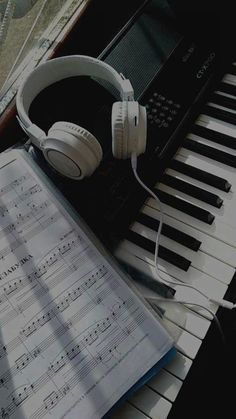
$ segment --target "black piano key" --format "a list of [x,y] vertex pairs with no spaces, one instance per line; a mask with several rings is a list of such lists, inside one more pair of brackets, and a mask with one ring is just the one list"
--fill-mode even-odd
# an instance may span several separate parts
[[234,156],[230,154],[201,143],[198,142],[188,138],[186,139],[185,139],[183,143],[183,147],[214,160],[230,166],[235,168],[236,166],[236,156]]
[[[160,245],[158,251],[158,256],[162,259],[171,264],[185,271],[187,271],[190,265],[191,265],[191,261],[172,251]],[[129,230],[126,234],[125,238],[135,244],[153,254],[155,254],[155,242],[148,239],[144,237],[133,231]]]
[[218,86],[218,87],[217,91],[218,90],[224,93],[229,94],[233,96],[236,96],[236,86],[232,84],[223,82],[220,82]]
[[158,280],[153,278],[152,274],[147,274],[132,266],[127,263],[121,262],[124,267],[126,271],[132,278],[132,279],[149,288],[158,294],[164,297],[165,298],[173,298],[176,292],[176,290],[168,285],[158,281]]
[[195,186],[190,183],[184,181],[180,179],[178,179],[168,174],[164,174],[161,179],[161,182],[188,195],[200,200],[213,206],[217,208],[221,207],[223,203],[223,201],[219,196],[201,188]]
[[217,119],[231,124],[236,125],[236,114],[234,114],[225,110],[214,107],[207,105],[205,105],[202,110],[202,114],[204,114]]
[[[161,231],[163,235],[188,248],[194,251],[198,251],[200,247],[201,243],[202,242],[193,237],[179,230],[164,223],[163,223],[162,227],[162,231]],[[136,218],[136,221],[154,230],[155,231],[157,231],[159,226],[159,222],[158,220],[143,213],[139,213]]]
[[227,135],[210,129],[203,126],[201,126],[196,124],[191,128],[191,132],[194,134],[211,141],[222,145],[233,149],[236,149],[236,138]]
[[231,187],[231,184],[226,180],[217,176],[207,172],[183,162],[176,160],[173,159],[170,164],[170,168],[184,174],[197,180],[203,183],[207,184],[225,192],[229,192]]
[[236,99],[225,96],[217,93],[214,93],[210,96],[209,101],[222,106],[226,107],[230,109],[236,110]]
[[228,71],[229,74],[236,75],[236,66],[232,64],[231,64]]
[[208,224],[212,224],[214,220],[215,216],[208,211],[207,211],[180,198],[171,195],[161,190],[157,189],[156,190],[157,195],[161,201],[162,202],[189,215],[195,218]]

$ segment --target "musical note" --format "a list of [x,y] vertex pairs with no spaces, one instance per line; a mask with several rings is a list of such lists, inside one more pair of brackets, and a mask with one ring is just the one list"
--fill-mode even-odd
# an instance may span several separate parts
[[50,410],[55,407],[55,406],[58,402],[59,395],[58,397],[58,395],[54,390],[49,396],[44,399],[44,403],[45,409]]
[[24,353],[24,354],[17,359],[15,360],[16,368],[19,370],[21,370],[25,368],[29,363],[31,359],[32,358],[28,355]]
[[54,373],[57,373],[66,363],[66,362],[62,356],[61,358],[50,366],[50,369],[53,370]]
[[27,399],[29,395],[28,390],[27,392],[27,387],[24,387],[21,391],[14,396],[12,398],[13,403],[18,407],[19,405],[23,403],[23,401]]

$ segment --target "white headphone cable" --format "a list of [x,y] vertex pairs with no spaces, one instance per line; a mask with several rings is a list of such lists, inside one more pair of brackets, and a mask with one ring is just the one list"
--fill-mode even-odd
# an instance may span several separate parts
[[[136,153],[131,153],[131,164],[134,175],[139,184],[156,200],[159,206],[159,212],[160,216],[158,229],[157,231],[155,247],[154,265],[156,274],[159,281],[163,283],[171,284],[175,286],[178,285],[195,290],[209,301],[215,303],[220,306],[230,309],[236,308],[236,304],[234,304],[226,300],[222,299],[217,299],[210,297],[206,294],[192,285],[184,283],[178,280],[174,281],[170,279],[166,279],[161,276],[158,266],[158,254],[160,238],[161,231],[163,223],[163,214],[162,205],[160,200],[156,194],[141,180],[137,172],[137,157]],[[173,301],[179,301],[174,298]]]

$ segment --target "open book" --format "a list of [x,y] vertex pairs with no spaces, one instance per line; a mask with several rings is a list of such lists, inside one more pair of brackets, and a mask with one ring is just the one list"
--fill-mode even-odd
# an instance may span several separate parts
[[51,418],[95,419],[107,415],[111,408],[159,370],[175,353],[172,339],[160,324],[158,319],[143,299],[132,288],[127,277],[85,224],[50,183],[24,150],[11,150],[0,155],[0,363],[0,418],[30,419]]

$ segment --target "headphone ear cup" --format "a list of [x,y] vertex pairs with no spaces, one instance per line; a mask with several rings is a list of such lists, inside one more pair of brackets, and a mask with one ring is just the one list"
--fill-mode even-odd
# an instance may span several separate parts
[[140,105],[135,101],[125,101],[121,102],[114,102],[112,109],[112,149],[114,158],[125,159],[130,157],[133,152],[139,155],[145,152],[146,146],[147,127],[146,108]]
[[46,159],[57,171],[65,176],[75,179],[81,179],[92,174],[101,162],[102,158],[102,149],[100,144],[94,136],[87,130],[73,123],[62,121],[56,123],[48,130],[48,135],[43,144],[42,150]]

